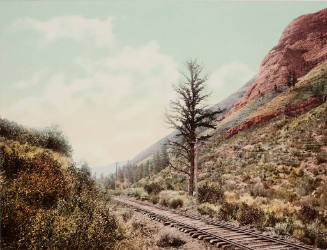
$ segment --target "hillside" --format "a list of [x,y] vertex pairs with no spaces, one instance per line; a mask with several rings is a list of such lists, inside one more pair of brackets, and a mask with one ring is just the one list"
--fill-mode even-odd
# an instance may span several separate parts
[[[259,73],[243,96],[225,115],[218,123],[213,135],[207,142],[200,145],[199,180],[199,194],[200,204],[196,205],[179,190],[187,191],[187,178],[180,173],[176,172],[168,167],[156,175],[139,181],[137,185],[146,189],[137,191],[136,196],[169,206],[179,202],[188,210],[235,223],[244,226],[252,226],[270,233],[296,238],[305,243],[327,249],[327,101],[327,28],[327,9],[324,10],[295,19],[284,31],[278,45],[271,50],[262,62]],[[287,85],[289,69],[295,71],[298,77],[294,86]],[[160,191],[169,188],[176,191]]]
[[28,129],[22,126],[4,119],[0,119],[0,167],[1,197],[1,234],[0,249],[7,249],[144,249],[145,244],[157,244],[152,237],[145,240],[146,236],[139,223],[130,211],[116,208],[107,193],[100,190],[91,175],[90,170],[86,168],[78,169],[72,159],[70,146],[64,136],[58,128],[49,128],[42,130]]
[[[254,113],[252,117],[264,116],[272,112],[278,114],[241,130],[234,134],[226,137],[224,133],[216,132],[208,142],[200,146],[200,204],[196,206],[191,202],[185,201],[185,197],[170,194],[169,198],[164,198],[168,191],[159,192],[159,199],[151,194],[149,199],[155,202],[164,202],[164,199],[183,199],[187,210],[196,210],[201,214],[215,217],[242,225],[251,225],[271,233],[292,236],[306,243],[315,245],[323,248],[327,247],[327,142],[327,104],[326,100],[327,92],[327,62],[312,70],[293,87],[276,97]],[[155,176],[141,180],[138,185],[150,191],[154,189],[160,190],[165,189],[186,190],[187,178],[167,168]],[[281,110],[288,112],[275,112]],[[146,197],[145,193],[141,194]]]
[[276,218],[276,222],[271,225],[264,226],[284,227],[285,233],[292,234],[306,242],[311,244],[315,243],[321,247],[326,247],[327,241],[319,238],[317,232],[327,233],[327,199],[326,195],[327,183],[327,105],[326,101],[327,91],[327,62],[314,69],[304,77],[294,88],[290,89],[274,99],[256,112],[253,117],[262,117],[273,112],[272,116],[247,128],[243,127],[241,131],[227,139],[222,135],[218,134],[202,149],[201,180],[216,183],[221,183],[223,199],[231,204],[244,202],[249,205],[260,209],[267,214],[272,213]]
[[267,92],[271,92],[275,87],[282,89],[287,85],[288,71],[294,71],[299,78],[307,74],[311,69],[325,61],[327,58],[327,49],[326,45],[327,41],[327,9],[324,9],[318,12],[301,16],[292,21],[285,29],[277,45],[271,49],[262,61],[257,78],[249,88],[245,95],[237,102],[228,115],[230,115],[259,98]]
[[[222,113],[218,115],[217,120],[221,119],[221,118],[229,112],[236,102],[242,98],[246,92],[249,86],[255,81],[256,77],[255,75],[254,77],[247,82],[239,89],[229,96],[220,102],[209,108],[213,110],[218,110],[219,108],[224,111]],[[137,164],[141,162],[150,157],[161,149],[162,145],[164,145],[168,140],[172,140],[176,135],[178,131],[174,131],[162,139],[161,139],[144,150],[134,157],[131,161],[132,164]]]

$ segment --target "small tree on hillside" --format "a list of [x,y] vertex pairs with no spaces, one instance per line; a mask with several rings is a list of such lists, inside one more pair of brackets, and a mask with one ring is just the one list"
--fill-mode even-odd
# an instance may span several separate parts
[[288,72],[287,81],[288,88],[289,87],[295,86],[296,82],[297,82],[297,78],[296,73],[294,70],[292,70]]
[[169,141],[171,152],[175,160],[174,165],[170,161],[170,166],[175,169],[188,175],[189,177],[189,195],[193,195],[194,185],[195,146],[196,137],[200,142],[207,139],[211,136],[199,136],[200,129],[211,128],[215,128],[214,123],[217,114],[222,112],[221,110],[213,111],[203,104],[209,96],[205,91],[207,76],[203,74],[203,68],[198,64],[196,60],[189,60],[186,64],[187,69],[185,73],[182,73],[183,78],[179,85],[174,87],[177,94],[177,100],[171,101],[169,112],[166,114],[167,122],[171,127],[178,130],[177,139]]

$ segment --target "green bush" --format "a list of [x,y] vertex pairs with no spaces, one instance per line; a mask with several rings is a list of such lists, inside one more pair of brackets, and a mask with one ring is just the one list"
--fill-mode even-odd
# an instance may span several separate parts
[[116,241],[120,239],[117,221],[108,208],[106,195],[98,190],[93,179],[87,174],[71,164],[64,167],[54,158],[54,154],[46,150],[40,150],[40,153],[26,155],[27,152],[23,153],[11,145],[5,145],[5,150],[0,149],[0,154],[3,160],[1,176],[1,249],[41,249],[45,248],[72,249],[99,249],[112,248]]
[[275,214],[276,213],[270,212],[266,212],[264,216],[265,218],[265,219],[260,227],[262,228],[269,227],[275,227],[276,224],[282,222],[282,218],[278,218]]
[[265,189],[263,184],[262,183],[258,183],[254,185],[251,185],[250,188],[250,194],[255,197],[259,196],[264,197],[268,196],[267,195],[266,189]]
[[278,222],[277,224],[276,222],[275,229],[274,227],[276,233],[280,235],[288,235],[292,234],[293,230],[293,225],[292,223],[284,222]]
[[21,126],[14,122],[9,121],[5,119],[0,119],[0,136],[5,137],[6,139],[18,141],[23,144],[27,143],[30,145],[36,146],[52,150],[63,154],[67,156],[71,156],[72,151],[72,147],[68,142],[62,131],[56,126],[49,127],[42,130],[30,129],[25,128]]
[[179,247],[185,244],[186,242],[179,237],[172,234],[173,233],[169,233],[165,232],[167,233],[163,233],[157,243],[157,246],[165,248],[170,247],[178,248]]
[[218,216],[219,212],[219,208],[212,204],[208,203],[204,203],[200,204],[197,208],[198,212],[202,215],[209,215],[210,217],[214,217]]
[[307,226],[301,230],[301,234],[296,235],[296,237],[300,239],[302,241],[307,244],[314,245],[322,249],[326,249],[327,247],[327,235],[322,233],[318,231],[317,225],[313,223],[313,224]]
[[152,195],[154,194],[150,195],[150,199],[149,197],[150,201],[154,204],[157,204],[159,201],[159,196],[157,195]]
[[325,150],[321,149],[319,153],[317,154],[316,159],[316,163],[319,164],[326,163],[327,161],[327,154]]
[[204,203],[202,202],[207,202],[214,203],[223,199],[224,195],[224,194],[219,184],[213,183],[205,182],[200,184],[198,189],[199,193],[199,202]]
[[174,209],[179,208],[183,206],[183,200],[180,198],[171,198],[170,200],[169,198],[168,205],[169,207]]
[[245,203],[242,203],[239,209],[238,214],[238,221],[239,221],[241,225],[255,224],[259,224],[261,219],[265,218],[264,217],[264,213],[259,209],[254,207],[255,206],[250,206]]
[[301,205],[301,209],[300,209],[298,214],[298,218],[307,223],[308,223],[315,220],[317,218],[318,214],[318,212],[310,205],[305,203]]
[[239,209],[239,205],[237,203],[233,203],[223,202],[221,205],[219,212],[219,217],[224,220],[229,220],[231,219],[236,220],[237,218],[237,213]]
[[160,205],[168,207],[169,203],[169,201],[168,197],[162,197],[164,198],[160,198],[159,203]]
[[164,189],[158,182],[151,182],[153,183],[146,184],[145,183],[144,188],[148,193],[149,194],[157,194]]

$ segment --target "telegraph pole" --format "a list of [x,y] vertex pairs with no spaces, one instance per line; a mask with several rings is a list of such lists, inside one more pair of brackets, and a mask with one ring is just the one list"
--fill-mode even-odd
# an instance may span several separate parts
[[199,175],[198,172],[198,160],[199,156],[198,147],[198,138],[196,138],[195,149],[195,186],[196,198],[196,202],[197,204],[199,200],[198,189],[198,178],[199,180],[198,175]]
[[117,175],[118,177],[117,168],[117,161],[116,163],[116,170],[115,183],[115,191],[117,187]]

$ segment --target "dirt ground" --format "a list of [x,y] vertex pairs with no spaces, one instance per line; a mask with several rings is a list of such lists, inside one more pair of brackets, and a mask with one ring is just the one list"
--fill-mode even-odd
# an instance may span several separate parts
[[[152,220],[146,215],[139,212],[132,211],[131,216],[127,221],[126,219],[126,224],[131,224],[130,228],[135,230],[134,233],[135,240],[134,238],[135,245],[128,247],[123,245],[120,249],[126,249],[131,247],[133,249],[147,249],[151,250],[164,249],[172,249],[195,250],[211,250],[218,249],[207,242],[199,240],[193,238],[187,234],[182,232],[175,228],[170,226],[164,226],[163,223]],[[124,208],[120,208],[125,214],[127,210],[131,211],[130,209]]]

